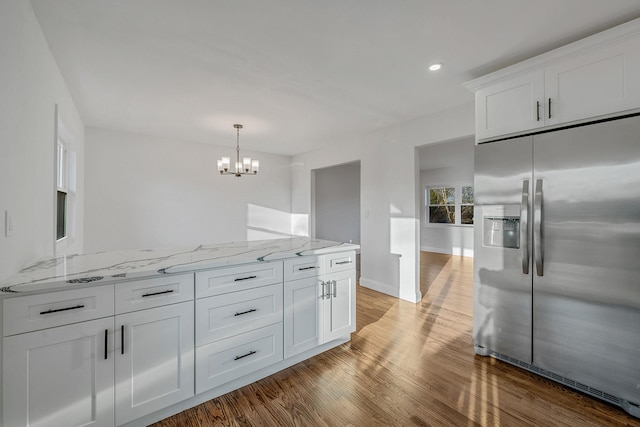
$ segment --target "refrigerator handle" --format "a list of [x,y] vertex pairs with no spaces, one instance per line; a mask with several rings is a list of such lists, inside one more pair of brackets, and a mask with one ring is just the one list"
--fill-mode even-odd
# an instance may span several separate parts
[[524,180],[522,187],[522,194],[520,216],[520,238],[521,256],[522,270],[523,274],[529,274],[529,250],[528,231],[529,209],[529,180]]
[[542,228],[543,202],[543,192],[542,190],[543,180],[541,179],[536,180],[536,185],[534,201],[534,255],[536,267],[536,272],[538,276],[543,276],[543,232]]

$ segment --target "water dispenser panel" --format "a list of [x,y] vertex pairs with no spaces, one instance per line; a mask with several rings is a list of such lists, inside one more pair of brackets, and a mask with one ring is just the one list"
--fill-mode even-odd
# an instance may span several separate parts
[[483,215],[483,246],[498,247],[518,249],[520,246],[520,226],[519,205],[508,205],[504,206],[487,206]]

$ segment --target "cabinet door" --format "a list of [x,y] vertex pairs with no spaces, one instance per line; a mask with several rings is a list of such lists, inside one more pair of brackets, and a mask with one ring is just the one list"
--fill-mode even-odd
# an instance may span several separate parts
[[61,426],[114,426],[113,391],[114,363],[108,350],[107,339],[111,342],[113,337],[113,317],[17,335],[5,338],[3,342],[3,426],[23,426],[38,427]]
[[476,92],[476,139],[483,140],[498,136],[529,130],[543,126],[544,74],[542,70],[536,70],[509,78],[483,88]]
[[355,331],[356,324],[355,309],[355,270],[347,271],[329,274],[324,276],[324,283],[330,283],[330,297],[323,300],[322,315],[322,342],[328,342],[332,340],[349,334]]
[[[640,107],[640,47],[640,36],[628,40],[599,48],[580,55],[576,55],[548,64],[545,69],[545,123],[549,125],[590,118],[610,114]],[[549,100],[551,100],[551,106],[549,111]]]
[[177,304],[145,310],[116,316],[115,374],[116,384],[116,421],[119,425],[183,400],[194,395],[194,367],[193,302],[184,302]]
[[320,329],[319,325],[321,296],[322,289],[319,277],[310,277],[297,280],[285,282],[284,293],[284,305],[285,309],[284,322],[284,357],[287,358],[313,348],[320,344]]

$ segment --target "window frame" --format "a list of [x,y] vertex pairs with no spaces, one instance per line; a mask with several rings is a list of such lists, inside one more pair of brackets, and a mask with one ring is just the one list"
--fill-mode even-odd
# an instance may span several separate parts
[[[74,148],[76,145],[75,140],[60,120],[57,121],[54,156],[55,177],[54,190],[54,233],[53,235],[56,255],[61,254],[75,242],[76,226],[76,187],[77,165],[77,154]],[[65,209],[63,210],[65,235],[58,239],[59,212],[58,208],[59,192],[65,193]]]
[[[448,227],[473,227],[474,224],[462,224],[462,206],[474,206],[474,203],[462,203],[462,187],[470,187],[474,189],[474,182],[462,181],[460,182],[448,182],[440,184],[429,184],[425,185],[423,195],[424,199],[423,208],[423,227],[427,228],[431,227],[435,228]],[[442,188],[454,188],[455,223],[434,223],[430,222],[430,206],[444,206],[446,205],[430,205],[430,193],[431,189],[440,189]],[[474,222],[475,224],[475,214],[474,216]]]

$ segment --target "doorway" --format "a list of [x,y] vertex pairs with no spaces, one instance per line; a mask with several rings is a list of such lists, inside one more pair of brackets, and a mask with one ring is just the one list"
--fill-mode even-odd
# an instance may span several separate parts
[[[311,171],[311,236],[315,238],[349,243],[360,244],[360,162],[357,161]],[[359,278],[360,261],[358,252],[356,267],[357,278]]]
[[[418,203],[420,207],[420,286],[423,299],[427,294],[428,285],[446,263],[444,259],[451,261],[452,257],[473,257],[473,191],[475,138],[471,136],[450,141],[422,146],[417,149],[418,161],[420,173],[418,197]],[[442,265],[434,260],[444,261]]]

